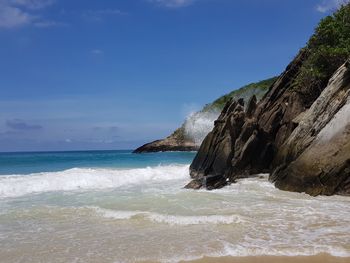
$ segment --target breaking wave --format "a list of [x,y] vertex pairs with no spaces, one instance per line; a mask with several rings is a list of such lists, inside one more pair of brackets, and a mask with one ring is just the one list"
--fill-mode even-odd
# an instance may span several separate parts
[[141,218],[156,223],[160,223],[172,225],[180,225],[184,226],[189,225],[210,224],[217,225],[221,224],[226,225],[237,223],[243,223],[247,221],[244,218],[238,215],[203,215],[193,216],[171,215],[163,214],[151,212],[133,211],[119,211],[97,207],[87,207],[100,216],[111,219],[122,220],[126,220],[136,218]]
[[29,194],[59,191],[90,190],[95,190],[113,188],[117,188],[123,186],[134,185],[148,183],[160,182],[184,179],[189,178],[188,165],[170,165],[168,166],[162,166],[133,169],[118,170],[116,169],[103,169],[75,168],[59,172],[49,172],[26,175],[13,175],[0,177],[0,198],[17,197]]

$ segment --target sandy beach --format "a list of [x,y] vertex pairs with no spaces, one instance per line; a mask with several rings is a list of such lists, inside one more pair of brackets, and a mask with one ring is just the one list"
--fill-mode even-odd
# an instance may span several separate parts
[[336,257],[326,254],[318,254],[320,255],[310,256],[287,257],[283,256],[268,256],[246,257],[232,257],[210,258],[204,258],[199,260],[189,261],[183,261],[183,263],[241,263],[297,263],[346,263],[350,262],[350,257]]

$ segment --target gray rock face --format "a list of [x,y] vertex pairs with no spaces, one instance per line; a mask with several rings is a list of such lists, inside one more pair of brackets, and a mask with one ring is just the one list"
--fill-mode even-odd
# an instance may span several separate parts
[[229,101],[217,121],[213,130],[206,138],[201,146],[197,155],[190,167],[190,173],[193,181],[185,187],[197,189],[203,187],[208,189],[219,188],[233,182],[237,179],[259,173],[273,172],[269,179],[276,183],[277,187],[284,190],[306,192],[312,195],[325,194],[350,194],[350,132],[349,63],[345,64],[337,70],[325,89],[308,96],[302,93],[303,86],[296,89],[292,86],[294,80],[299,73],[300,66],[308,55],[306,51],[302,51],[271,87],[263,99],[257,104],[255,98],[250,99],[245,111],[243,101]]
[[253,114],[256,104],[257,99],[256,98],[261,99],[266,92],[270,84],[274,82],[278,77],[274,77],[256,83],[252,83],[231,92],[204,106],[202,110],[195,113],[188,117],[180,128],[175,131],[172,135],[164,139],[155,141],[144,145],[133,151],[136,153],[159,152],[168,151],[197,151],[205,136],[212,130],[214,121],[216,120],[227,101],[233,98],[248,98],[255,95],[255,100],[248,103],[248,115]]
[[301,116],[299,125],[280,149],[276,156],[274,163],[276,167],[270,178],[277,187],[284,190],[303,192],[314,195],[350,194],[350,72],[348,62],[338,69],[338,70],[330,80],[328,85],[319,97],[313,104],[310,109]]
[[[224,109],[216,122],[213,131],[209,133],[203,142],[196,157],[195,158],[190,168],[191,172],[191,177],[195,179],[197,187],[205,185],[209,189],[218,188],[224,186],[226,183],[227,178],[226,173],[231,166],[232,154],[232,149],[237,138],[241,131],[245,119],[244,104],[242,99],[238,101],[229,101],[224,108]],[[191,187],[189,185],[185,187]]]
[[226,105],[218,119],[213,130],[206,138],[203,142],[190,168],[191,177],[208,189],[221,187],[229,182],[233,182],[238,178],[245,177],[253,174],[270,171],[270,165],[274,157],[276,149],[284,139],[288,137],[295,127],[290,121],[305,110],[301,97],[295,92],[291,91],[290,86],[291,80],[295,78],[301,65],[308,54],[303,50],[287,68],[285,72],[278,78],[260,102],[256,105],[256,98],[252,97],[244,111],[244,101],[229,101]]

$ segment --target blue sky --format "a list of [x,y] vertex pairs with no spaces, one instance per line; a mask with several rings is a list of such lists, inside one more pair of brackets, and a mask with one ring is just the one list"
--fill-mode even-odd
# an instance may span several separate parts
[[245,84],[278,75],[306,42],[320,19],[334,10],[342,0],[135,0],[0,0],[0,151],[76,150],[93,149],[130,149],[152,140],[164,137],[181,124],[187,114],[220,96]]

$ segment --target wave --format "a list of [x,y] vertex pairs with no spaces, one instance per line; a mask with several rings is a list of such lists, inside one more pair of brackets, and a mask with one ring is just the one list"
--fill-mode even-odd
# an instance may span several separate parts
[[0,198],[17,197],[25,195],[57,191],[92,190],[97,190],[113,188],[117,188],[122,186],[142,184],[149,182],[151,183],[185,179],[189,177],[188,165],[169,165],[167,166],[162,166],[132,169],[116,170],[118,169],[99,169],[75,168],[58,172],[49,172],[26,175],[12,175],[0,177]]
[[227,256],[236,257],[263,256],[286,256],[290,257],[303,256],[314,256],[323,254],[327,254],[336,257],[350,257],[350,252],[342,246],[322,244],[312,244],[308,245],[304,244],[269,244],[261,245],[264,243],[254,245],[244,242],[239,245],[235,245],[224,241],[222,252],[214,253],[210,256],[215,257],[223,257]]
[[155,223],[160,223],[172,225],[172,226],[177,225],[185,226],[190,225],[208,224],[215,225],[225,225],[243,223],[248,221],[242,217],[238,215],[203,215],[193,216],[171,215],[163,214],[151,212],[135,211],[120,211],[91,206],[87,208],[92,210],[98,215],[106,218],[120,220],[124,220],[137,219],[141,218]]

